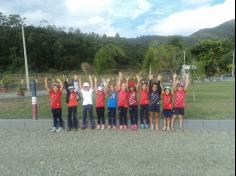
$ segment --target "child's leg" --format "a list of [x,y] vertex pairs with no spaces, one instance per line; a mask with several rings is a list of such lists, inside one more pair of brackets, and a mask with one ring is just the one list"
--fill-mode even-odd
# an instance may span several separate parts
[[72,127],[72,118],[71,120],[72,112],[72,107],[68,107],[68,129],[71,129]]
[[179,125],[180,129],[183,129],[183,115],[179,115]]
[[122,130],[123,126],[123,114],[122,107],[117,108],[119,109],[119,121],[120,127]]
[[96,107],[97,119],[97,125],[100,126],[101,124],[101,115],[100,108],[98,107]]
[[83,120],[82,125],[84,129],[86,127],[86,123],[87,111],[87,105],[83,105]]
[[170,131],[170,129],[171,117],[167,117],[166,120],[167,118],[167,131]]
[[134,106],[134,125],[138,125],[138,106],[136,106],[138,105]]
[[78,124],[77,115],[77,106],[73,107],[73,126],[76,130],[78,128]]
[[162,130],[165,131],[166,130],[167,122],[167,118],[165,116],[163,119],[163,126]]
[[173,114],[173,116],[171,120],[171,129],[174,129],[174,125],[176,116],[176,114]]
[[59,122],[59,127],[61,127],[62,129],[63,125],[62,114],[62,109],[61,108],[57,110],[57,115]]
[[149,112],[150,124],[152,130],[153,128],[153,112]]
[[51,109],[51,110],[53,117],[53,127],[55,127],[56,129],[57,125],[57,120],[56,109]]
[[140,107],[140,124],[143,125],[144,123],[143,116],[144,118],[144,106],[142,104]]
[[88,105],[88,109],[90,120],[90,126],[93,130],[94,126],[94,122],[93,111],[93,105]]
[[103,106],[101,109],[101,117],[102,125],[105,125],[105,114],[104,116],[105,112],[105,108]]
[[158,119],[159,113],[157,112],[155,112],[155,116],[156,124],[156,130],[159,130],[159,117]]
[[111,127],[112,123],[112,108],[109,108],[108,106],[108,128]]
[[134,124],[134,111],[133,106],[130,106],[129,109],[130,118],[130,122],[133,127]]
[[124,107],[123,108],[123,113],[124,121],[124,125],[128,126],[126,125],[128,125],[127,114],[128,108]]
[[150,120],[149,117],[149,105],[145,105],[145,115],[146,125],[149,125]]
[[112,108],[112,115],[111,113],[112,120],[112,124],[113,128],[116,128],[116,108]]

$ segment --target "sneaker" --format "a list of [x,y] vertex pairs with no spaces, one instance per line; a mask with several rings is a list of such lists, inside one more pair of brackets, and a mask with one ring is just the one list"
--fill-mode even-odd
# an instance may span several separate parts
[[124,125],[124,129],[127,130],[128,128],[128,126],[126,125]]
[[102,127],[99,125],[98,124],[96,129],[100,129]]
[[111,129],[111,126],[109,124],[107,128],[110,129]]
[[113,129],[117,129],[116,126],[113,126]]
[[81,129],[86,129],[86,126],[84,125],[82,125]]
[[102,130],[105,129],[105,125],[102,125],[101,128]]
[[170,127],[167,127],[166,131],[169,132],[170,132]]
[[141,129],[144,129],[145,128],[144,124],[141,124]]
[[56,130],[56,132],[60,132],[64,130],[62,129],[64,128],[60,127]]
[[163,127],[162,131],[166,131],[168,129],[165,127]]
[[51,127],[53,128],[49,131],[54,132],[56,132],[57,128],[56,130],[56,127]]
[[120,125],[120,129],[123,129],[123,125]]
[[148,129],[149,127],[149,125],[147,123],[145,126],[145,129]]

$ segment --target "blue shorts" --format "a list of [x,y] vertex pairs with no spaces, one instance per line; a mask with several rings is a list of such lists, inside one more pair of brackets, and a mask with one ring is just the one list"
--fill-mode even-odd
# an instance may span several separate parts
[[184,116],[184,108],[182,108],[174,107],[172,111],[172,114],[175,115],[180,115]]
[[149,112],[158,112],[159,114],[160,110],[160,106],[158,105],[150,105],[149,108]]
[[162,113],[164,118],[168,118],[166,117],[171,118],[172,116],[172,110],[170,109],[163,109],[163,113]]

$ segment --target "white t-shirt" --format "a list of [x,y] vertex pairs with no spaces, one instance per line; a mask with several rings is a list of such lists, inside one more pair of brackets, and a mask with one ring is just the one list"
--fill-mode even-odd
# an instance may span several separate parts
[[83,99],[83,104],[81,105],[89,105],[93,104],[92,98],[93,90],[94,89],[89,89],[89,91],[85,91],[83,88],[81,91]]

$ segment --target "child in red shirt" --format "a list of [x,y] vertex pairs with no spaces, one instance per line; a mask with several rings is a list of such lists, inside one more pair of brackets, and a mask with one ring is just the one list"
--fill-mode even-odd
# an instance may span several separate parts
[[163,91],[162,89],[162,93],[163,107],[163,116],[164,118],[163,123],[163,127],[162,131],[168,131],[169,133],[170,129],[170,126],[172,114],[172,99],[171,88],[169,86],[165,86],[164,89]]
[[[62,116],[61,99],[63,87],[63,85],[60,79],[58,79],[56,80],[60,83],[54,83],[52,84],[52,88],[49,89],[48,86],[48,81],[46,77],[45,80],[45,87],[46,89],[49,93],[50,98],[51,110],[53,117],[53,126],[51,130],[53,132],[58,132],[63,131],[63,123]],[[59,128],[57,129],[56,127],[58,126],[57,123],[59,120]]]
[[174,130],[174,125],[175,119],[178,114],[179,118],[179,126],[182,131],[183,129],[183,120],[185,104],[185,93],[186,93],[189,81],[189,75],[187,74],[186,73],[185,84],[181,82],[178,80],[176,80],[177,75],[175,73],[173,76],[173,84],[172,93],[174,97],[174,101],[173,112],[172,110],[173,116],[171,122],[171,129]]
[[120,129],[128,129],[127,115],[127,111],[129,106],[129,97],[127,89],[128,80],[128,76],[126,79],[126,82],[122,82],[121,84],[122,73],[120,71],[119,75],[118,84],[118,103],[119,117]]
[[97,121],[97,129],[105,129],[105,114],[104,116],[105,110],[105,99],[106,93],[105,95],[104,87],[100,85],[100,86],[97,87],[97,79],[95,76],[95,84],[96,100],[96,105]]
[[129,92],[128,90],[129,100],[129,109],[131,125],[131,129],[137,129],[138,127],[138,109],[137,92],[137,88],[135,84],[135,82],[131,81],[129,83],[128,81],[128,86]]
[[74,85],[68,85],[68,83],[66,80],[64,83],[64,86],[67,92],[66,97],[66,102],[68,106],[68,127],[67,131],[71,131],[71,130],[73,127],[75,131],[76,130],[78,129],[77,110],[77,109],[79,97],[78,93],[75,89]]

